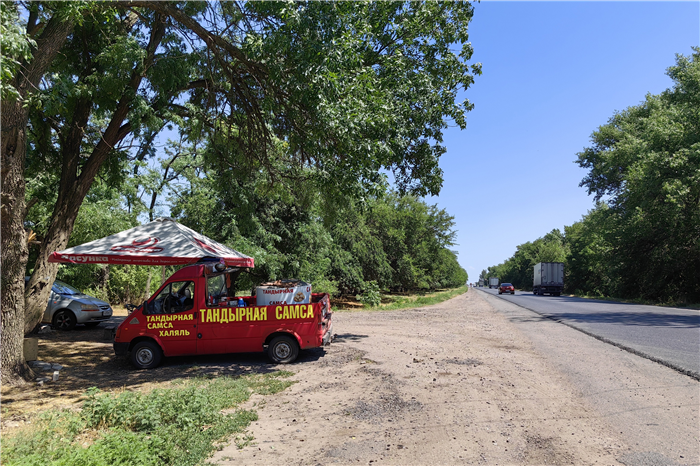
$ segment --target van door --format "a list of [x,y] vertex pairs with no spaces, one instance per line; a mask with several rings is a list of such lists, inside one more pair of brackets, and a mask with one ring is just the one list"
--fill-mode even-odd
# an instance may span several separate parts
[[197,296],[194,281],[175,281],[166,284],[149,302],[144,312],[146,318],[147,332],[158,337],[163,346],[164,356],[170,356],[196,354],[197,327],[198,323],[196,308],[193,299]]
[[235,337],[230,324],[235,317],[235,307],[228,306],[228,285],[225,274],[207,276],[206,280],[205,299],[204,307],[202,307],[198,330],[197,349],[197,354],[218,354],[231,352],[229,340]]

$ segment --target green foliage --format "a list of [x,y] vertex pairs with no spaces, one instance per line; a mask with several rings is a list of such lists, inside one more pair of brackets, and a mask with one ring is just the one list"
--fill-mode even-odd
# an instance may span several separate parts
[[[154,267],[95,264],[61,264],[56,278],[70,284],[88,294],[112,303],[138,303],[155,292],[161,281],[161,267]],[[136,214],[126,211],[123,207],[120,192],[103,182],[96,182],[80,209],[68,246],[71,247],[105,237],[133,227],[139,224]],[[48,227],[46,223],[49,218],[48,211],[51,207],[53,199],[45,197],[46,193],[51,191],[50,183],[46,183],[46,177],[37,176],[28,187],[27,196],[37,201],[29,212],[25,224],[28,229],[32,229],[41,238]],[[38,252],[38,248],[31,248],[30,252],[32,260]],[[34,264],[31,259],[27,265]],[[27,273],[32,273],[30,268]]]
[[365,282],[363,293],[357,296],[357,298],[363,305],[371,307],[377,307],[381,302],[381,296],[379,286],[375,281]]
[[442,250],[452,245],[455,233],[452,229],[454,225],[453,218],[445,211],[429,205],[414,196],[400,196],[395,193],[390,193],[372,205],[367,214],[367,223],[380,242],[388,264],[391,269],[390,283],[379,283],[387,288],[408,290],[417,289],[433,289],[441,287],[438,270],[441,264],[440,258],[448,262],[452,257],[440,254]]
[[381,289],[433,289],[464,284],[467,274],[459,265],[455,254],[447,249],[454,239],[453,218],[444,211],[427,204],[415,196],[388,192],[383,184],[376,187],[380,195],[367,197],[360,201],[349,198],[341,203],[311,182],[288,179],[283,183],[273,181],[270,172],[259,171],[251,175],[239,169],[240,155],[215,136],[204,149],[190,159],[189,169],[181,172],[177,195],[172,197],[172,215],[184,224],[255,258],[256,266],[251,273],[242,275],[237,286],[238,290],[249,290],[261,282],[281,278],[299,278],[311,283],[315,290],[350,295],[362,294],[368,282],[375,281]]
[[[47,20],[57,14],[79,19],[34,97],[27,140],[27,201],[33,204],[24,225],[43,236],[51,226],[60,191],[82,176],[121,102],[128,103],[121,137],[103,164],[75,222],[68,247],[136,226],[139,214],[156,215],[167,192],[172,215],[190,227],[256,258],[256,268],[238,282],[238,290],[248,290],[262,281],[294,276],[313,283],[315,290],[354,295],[363,291],[372,280],[383,289],[431,289],[462,284],[467,276],[449,249],[454,237],[452,218],[445,212],[424,203],[417,195],[438,193],[443,180],[438,160],[443,153],[442,134],[449,120],[464,128],[471,103],[456,101],[458,92],[468,89],[481,67],[469,64],[472,52],[467,29],[474,10],[467,2],[286,3],[282,2],[113,4],[90,2],[71,7],[54,4],[27,4]],[[159,282],[156,269],[91,265],[61,267],[58,277],[84,290],[114,302],[137,302],[152,292]],[[164,157],[155,164],[155,137],[166,127],[174,128],[180,138],[167,144]],[[158,24],[166,24],[153,62],[145,67],[149,42]],[[221,40],[208,43],[192,28],[197,23]],[[386,171],[393,171],[398,193],[387,193]],[[71,128],[83,128],[80,138],[71,140]],[[28,267],[30,273],[39,251],[33,248]],[[143,77],[137,89],[129,87],[137,75]]]
[[616,296],[620,277],[619,262],[614,259],[615,255],[611,246],[607,239],[608,232],[613,230],[614,226],[610,223],[609,208],[605,203],[599,203],[596,208],[592,210],[580,221],[570,226],[565,227],[566,239],[569,251],[566,261],[565,272],[565,283],[567,291],[579,295]]
[[109,266],[108,297],[108,301],[113,302],[139,304],[156,292],[161,284],[162,272],[162,267],[156,267],[124,265],[122,266]]
[[3,101],[12,100],[19,98],[19,94],[13,85],[16,76],[20,68],[22,62],[27,61],[31,56],[31,47],[36,44],[23,30],[16,2],[0,2],[0,96]]
[[[669,68],[667,74],[674,80],[674,86],[659,95],[648,95],[643,103],[618,113],[592,135],[593,145],[579,154],[577,163],[590,171],[581,183],[598,200],[605,198],[609,207],[600,209],[595,215],[584,218],[580,233],[594,241],[599,250],[613,252],[600,260],[612,278],[607,281],[600,291],[622,298],[638,298],[661,301],[700,301],[700,263],[700,117],[698,111],[700,100],[700,49],[695,48],[692,57],[677,56],[676,65]],[[592,257],[581,243],[574,252],[578,256]]]
[[[263,169],[274,181],[299,179],[337,199],[375,193],[383,178],[380,169],[393,171],[400,191],[438,194],[443,179],[437,160],[444,152],[441,135],[450,120],[464,129],[470,102],[457,102],[457,94],[470,86],[481,71],[479,64],[468,64],[473,52],[467,35],[474,8],[467,2],[388,2],[358,3],[212,2],[206,5],[182,4],[99,5],[77,28],[53,69],[42,97],[44,103],[32,122],[48,153],[54,148],[47,137],[59,121],[68,129],[74,110],[84,104],[94,115],[84,145],[93,146],[120,98],[130,98],[129,127],[136,141],[144,143],[136,156],[140,162],[153,155],[152,136],[166,125],[177,126],[181,134],[192,143],[218,139],[221,145],[211,156],[217,160],[234,151],[236,159],[223,162],[246,176]],[[169,20],[155,60],[146,70],[141,70],[155,11]],[[126,85],[133,73],[143,73],[145,83],[135,94]],[[162,193],[162,185],[146,173],[142,180],[149,193]],[[201,33],[190,29],[197,23],[220,40],[206,41]]]
[[96,389],[89,390],[81,412],[53,411],[46,413],[24,431],[13,436],[3,436],[2,463],[9,465],[89,465],[99,466],[117,464],[160,465],[193,465],[204,461],[216,448],[214,444],[244,430],[250,422],[258,418],[253,411],[238,410],[226,415],[221,411],[232,408],[248,399],[251,392],[265,395],[277,393],[292,384],[284,378],[291,374],[279,372],[273,374],[235,378],[225,377],[184,381],[174,388],[154,390],[148,393],[124,392],[118,395],[103,393]]
[[[302,116],[308,123],[304,132],[294,132],[286,139],[293,166],[304,166],[309,159],[315,161],[323,169],[312,174],[315,181],[341,197],[367,190],[372,191],[381,178],[380,168],[393,171],[400,189],[422,194],[438,192],[443,180],[437,161],[445,150],[440,144],[448,119],[465,128],[465,115],[472,107],[469,102],[456,103],[457,92],[473,84],[473,74],[480,74],[480,66],[466,64],[473,54],[466,30],[473,14],[473,7],[467,2],[366,2],[362,3],[318,2],[293,4],[277,2],[247,2],[242,9],[264,19],[258,32],[249,34],[242,48],[253,57],[266,59],[271,79],[305,105],[301,108],[287,108],[271,123],[278,138]],[[279,113],[279,103],[275,95],[264,95],[260,107],[271,113]]]

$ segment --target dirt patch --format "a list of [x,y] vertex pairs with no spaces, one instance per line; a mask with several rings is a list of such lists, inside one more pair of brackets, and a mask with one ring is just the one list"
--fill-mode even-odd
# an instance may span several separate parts
[[532,349],[528,341],[476,293],[468,293],[443,303],[420,309],[385,312],[338,313],[333,318],[338,337],[319,359],[307,360],[286,367],[295,372],[298,383],[276,396],[251,398],[247,405],[258,410],[259,418],[248,430],[255,440],[243,449],[229,445],[211,459],[213,464],[416,464],[620,464],[615,460],[624,445],[554,369]]

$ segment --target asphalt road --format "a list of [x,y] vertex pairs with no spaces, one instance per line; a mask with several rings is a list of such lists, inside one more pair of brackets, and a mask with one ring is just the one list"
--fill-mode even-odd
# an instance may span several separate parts
[[641,305],[563,296],[535,296],[532,292],[516,291],[515,295],[498,295],[497,289],[475,288],[478,290],[498,297],[552,319],[556,320],[604,341],[665,365],[700,380],[700,311],[677,308]]

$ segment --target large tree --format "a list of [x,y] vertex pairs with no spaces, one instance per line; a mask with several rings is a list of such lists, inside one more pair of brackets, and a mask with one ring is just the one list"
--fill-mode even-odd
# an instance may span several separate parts
[[[19,56],[17,74],[6,80],[18,93],[3,95],[2,116],[2,255],[2,380],[16,382],[22,373],[21,336],[40,320],[57,267],[47,261],[51,252],[66,247],[81,204],[97,176],[114,170],[127,158],[147,158],[155,134],[168,124],[176,126],[191,143],[216,132],[224,135],[239,155],[239,170],[265,169],[275,182],[302,176],[313,167],[313,181],[338,194],[358,194],[375,186],[381,168],[393,171],[400,188],[420,193],[438,193],[442,180],[438,160],[443,151],[442,132],[450,120],[463,128],[470,102],[455,102],[458,91],[469,87],[480,68],[467,63],[472,53],[466,29],[474,11],[468,3],[400,2],[355,3],[225,2],[37,2],[22,4],[23,15],[14,10],[14,19],[36,43],[25,59]],[[26,262],[24,165],[44,164],[53,174],[55,202],[23,301],[23,278]],[[283,141],[284,150],[278,150],[277,141]]]
[[630,107],[616,114],[592,135],[592,145],[578,154],[578,164],[590,171],[581,183],[596,200],[606,200],[608,207],[602,207],[583,220],[586,227],[581,232],[602,246],[596,249],[610,251],[600,259],[607,262],[605,269],[611,277],[606,291],[625,298],[641,298],[666,301],[686,301],[697,302],[700,298],[700,205],[700,48],[695,48],[691,57],[678,55],[676,64],[668,69],[667,73],[674,83],[673,87],[658,95],[648,95],[640,105]]

